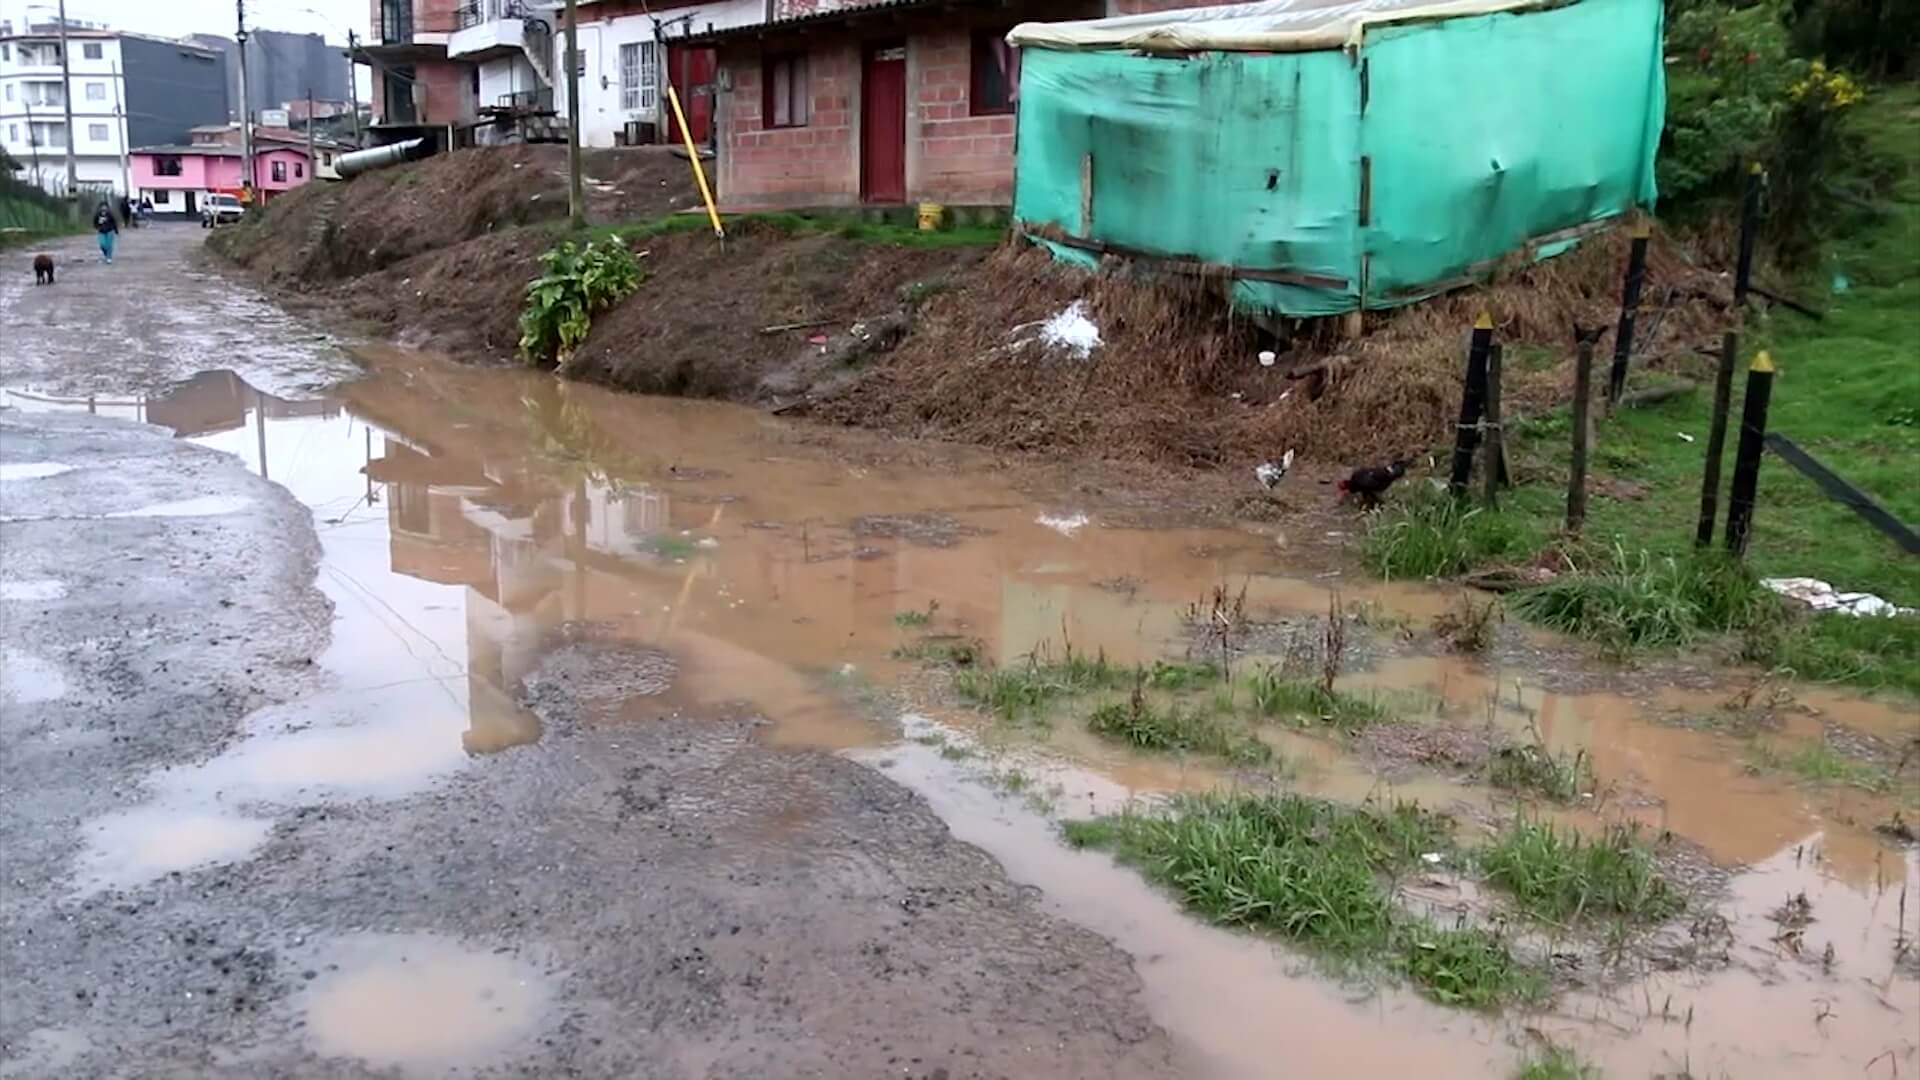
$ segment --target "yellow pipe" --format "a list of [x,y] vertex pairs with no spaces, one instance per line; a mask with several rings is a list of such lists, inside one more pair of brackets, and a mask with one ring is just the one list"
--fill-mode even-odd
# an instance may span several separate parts
[[669,80],[666,87],[670,105],[681,132],[697,183],[716,236],[724,239],[725,232],[698,153],[693,141],[675,88]]

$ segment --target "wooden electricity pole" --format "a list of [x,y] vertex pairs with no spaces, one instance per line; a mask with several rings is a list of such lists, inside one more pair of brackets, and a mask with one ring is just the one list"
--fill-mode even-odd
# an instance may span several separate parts
[[565,56],[568,110],[569,225],[576,231],[584,226],[584,203],[582,165],[580,138],[579,61],[577,30],[577,0],[565,0]]

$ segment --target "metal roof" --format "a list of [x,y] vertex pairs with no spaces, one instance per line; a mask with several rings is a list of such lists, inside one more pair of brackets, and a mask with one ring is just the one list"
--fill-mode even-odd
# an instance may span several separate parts
[[874,13],[939,8],[952,0],[880,0],[872,3],[863,3],[781,19],[714,30],[705,33],[668,37],[667,44],[702,45],[772,36],[788,31],[855,21]]

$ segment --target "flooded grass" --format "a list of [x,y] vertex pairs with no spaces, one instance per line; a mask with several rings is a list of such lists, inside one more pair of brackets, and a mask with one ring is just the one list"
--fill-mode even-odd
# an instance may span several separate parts
[[1874,792],[1886,792],[1893,788],[1893,776],[1883,768],[1848,757],[1823,740],[1787,747],[1765,742],[1757,742],[1748,750],[1748,767],[1756,771],[1787,773],[1806,783],[1818,785],[1844,785]]
[[1336,961],[1397,971],[1438,1001],[1475,1008],[1536,998],[1546,985],[1539,973],[1513,956],[1500,936],[1477,926],[1442,927],[1401,910],[1392,900],[1390,878],[1418,864],[1423,854],[1451,849],[1451,825],[1446,819],[1410,803],[1355,808],[1295,795],[1214,793],[1179,797],[1164,808],[1065,823],[1066,836],[1075,846],[1103,848],[1177,894],[1186,906],[1216,922],[1270,932]]
[[973,667],[979,663],[983,654],[982,644],[975,639],[949,635],[929,635],[895,647],[891,654],[894,659],[919,661],[924,663],[962,668]]
[[1370,570],[1386,579],[1416,579],[1453,576],[1484,566],[1527,559],[1544,539],[1535,523],[1523,515],[1482,510],[1422,486],[1373,516],[1362,542],[1363,559]]
[[1685,904],[1659,874],[1651,851],[1640,841],[1636,828],[1614,825],[1593,840],[1574,830],[1524,818],[1513,821],[1477,857],[1486,879],[1510,893],[1523,912],[1563,926],[1585,918],[1607,918],[1641,922],[1654,922],[1678,912]]
[[1275,756],[1271,747],[1218,717],[1177,704],[1157,705],[1137,692],[1124,702],[1112,702],[1096,707],[1086,720],[1088,731],[1144,750],[1210,754],[1241,764],[1268,764]]
[[933,616],[931,610],[916,609],[897,612],[893,617],[894,624],[904,629],[924,627],[930,624]]
[[1749,629],[1742,644],[1743,659],[1772,668],[1788,669],[1801,678],[1825,682],[1843,682],[1873,688],[1889,688],[1920,696],[1920,616],[1856,617],[1838,613],[1777,620]]
[[1300,721],[1319,721],[1349,733],[1386,719],[1388,711],[1375,697],[1365,697],[1336,690],[1330,691],[1320,682],[1288,677],[1276,665],[1263,670],[1248,678],[1245,683],[1251,708],[1257,716],[1270,719],[1288,718]]
[[1548,1046],[1543,1050],[1529,1057],[1514,1074],[1515,1080],[1594,1080],[1600,1075],[1599,1070],[1583,1064],[1572,1050],[1556,1046]]
[[1533,793],[1559,803],[1572,803],[1595,788],[1596,779],[1590,758],[1584,749],[1569,754],[1552,752],[1539,742],[1504,747],[1494,753],[1487,766],[1487,782],[1495,787],[1513,791]]
[[641,551],[665,560],[683,560],[693,557],[698,549],[693,539],[684,536],[667,534],[645,537],[638,545]]

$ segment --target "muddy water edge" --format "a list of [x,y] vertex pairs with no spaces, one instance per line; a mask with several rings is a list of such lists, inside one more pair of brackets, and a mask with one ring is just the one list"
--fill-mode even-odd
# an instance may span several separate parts
[[[589,725],[608,746],[666,710],[728,724],[751,717],[753,741],[798,753],[839,752],[907,785],[1018,881],[1040,888],[1050,910],[1131,954],[1148,1013],[1172,1037],[1178,1073],[1197,1076],[1500,1075],[1546,1038],[1617,1076],[1895,1075],[1920,1067],[1919,861],[1874,826],[1915,815],[1917,769],[1898,754],[1920,731],[1915,708],[1681,665],[1615,671],[1565,642],[1505,624],[1483,656],[1448,655],[1427,626],[1461,601],[1447,589],[1363,582],[1341,566],[1349,520],[1316,512],[1262,525],[1196,521],[1178,500],[1126,499],[1071,473],[786,424],[733,405],[622,396],[525,372],[462,368],[430,356],[369,350],[366,376],[313,400],[276,399],[220,371],[116,408],[238,457],[312,509],[322,548],[320,586],[336,607],[327,692],[249,717],[242,738],[212,760],[150,778],[145,803],[93,826],[77,877],[82,891],[130,887],[267,844],[272,821],[249,816],[244,804],[399,797],[493,767],[489,756],[542,740],[547,724]],[[1333,972],[1255,937],[1202,925],[1104,855],[1066,850],[1056,824],[1180,791],[1278,786],[1349,803],[1406,797],[1455,816],[1465,836],[1481,838],[1523,812],[1586,830],[1630,820],[1685,853],[1691,917],[1652,935],[1663,944],[1569,975],[1550,1006],[1496,1017],[1442,1008],[1383,978]],[[1351,636],[1337,682],[1416,732],[1449,732],[1482,747],[1531,745],[1589,762],[1594,783],[1568,806],[1536,806],[1485,783],[1484,762],[1406,757],[1386,742],[1291,726],[1258,732],[1281,763],[1270,771],[1117,747],[1073,723],[1006,725],[956,702],[940,649],[963,643],[974,665],[1006,669],[1077,654],[1127,664],[1211,656],[1193,625],[1218,587],[1234,595],[1247,630],[1229,658],[1244,671],[1286,663],[1323,634],[1332,603]],[[545,1008],[558,974],[419,936],[353,938],[317,960],[307,1014],[323,1050],[424,1069],[468,1065],[476,1047],[452,1035],[492,1008],[446,988],[475,982],[518,1024]],[[1811,746],[1840,748],[1875,783],[1809,783],[1769,763]],[[436,994],[453,1020],[417,1031],[366,1022],[367,1003]],[[751,846],[772,849],[811,812],[802,789],[750,828]],[[694,795],[648,788],[644,778],[626,788],[640,808]],[[425,972],[390,963],[407,948],[446,961]],[[1797,896],[1809,904],[1806,920],[1775,918]],[[684,1047],[685,1062],[715,1060],[715,1048]]]

